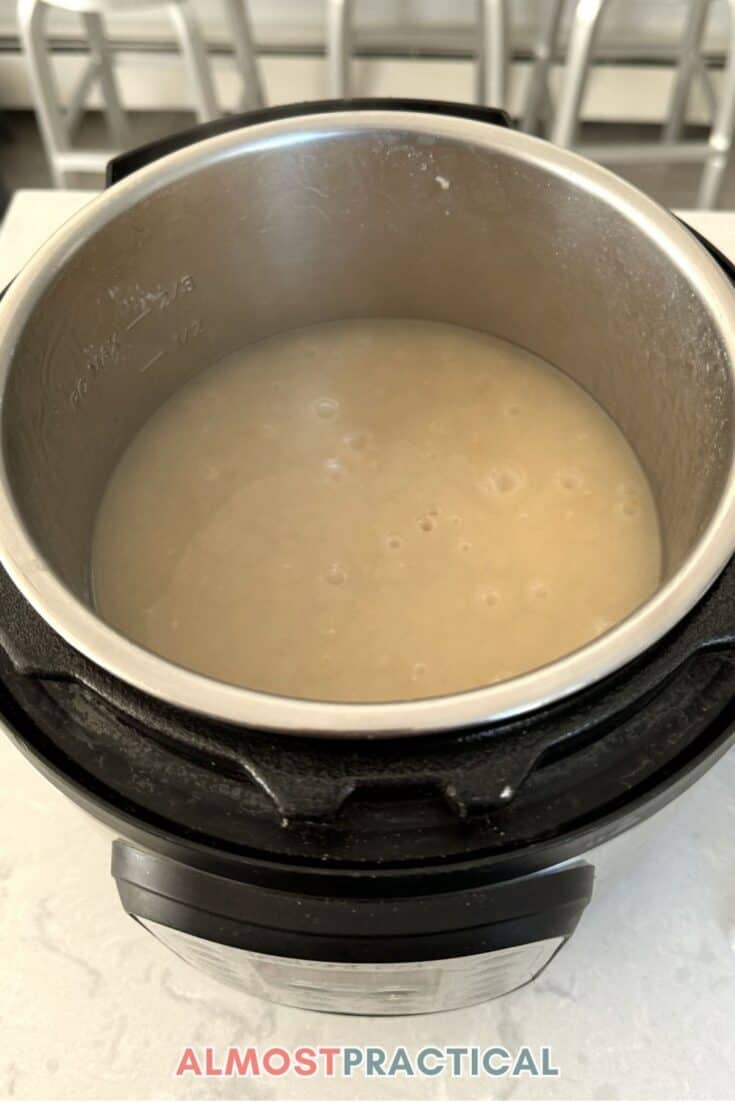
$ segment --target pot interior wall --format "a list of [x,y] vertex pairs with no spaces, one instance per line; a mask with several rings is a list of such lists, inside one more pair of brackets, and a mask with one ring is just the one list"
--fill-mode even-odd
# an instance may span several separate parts
[[730,457],[731,401],[726,358],[713,318],[661,247],[585,186],[493,150],[405,133],[315,131],[311,139],[286,139],[238,151],[150,194],[81,243],[36,306],[16,351],[3,412],[4,446],[19,511],[41,550],[67,585],[87,598],[90,538],[101,493],[119,455],[141,424],[184,380],[234,349],[279,331],[331,319],[377,315],[435,319],[484,330],[523,345],[566,371],[591,392],[625,431],[651,480],[660,510],[668,575],[681,564],[718,502]]

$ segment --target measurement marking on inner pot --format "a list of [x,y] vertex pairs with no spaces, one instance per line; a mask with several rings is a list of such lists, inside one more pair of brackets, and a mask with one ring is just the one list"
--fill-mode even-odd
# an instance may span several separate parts
[[[79,376],[69,394],[69,399],[72,409],[76,412],[88,396],[92,386],[111,363],[118,363],[123,349],[118,332],[113,332],[100,346],[87,349],[87,376]],[[166,339],[181,347],[206,333],[201,319],[194,319],[184,325],[182,329],[169,335]],[[155,353],[146,364],[138,369],[141,374],[146,372],[162,358],[166,350],[164,347]]]
[[193,339],[204,334],[204,327],[200,319],[194,319],[183,327],[174,337],[179,345],[184,345]]
[[162,358],[165,350],[161,349],[142,367],[139,369],[140,373],[145,373],[151,368]]
[[187,295],[193,293],[196,288],[196,283],[192,275],[186,274],[175,279],[165,287],[161,286],[157,290],[142,292],[139,299],[139,304],[145,300],[145,304],[139,313],[126,324],[125,331],[130,332],[135,328],[157,308],[160,313],[176,302],[180,295]]
[[125,332],[130,332],[148,316],[152,311],[152,307],[148,306],[125,327]]
[[90,346],[84,349],[86,360],[86,375],[79,375],[69,395],[69,401],[74,411],[78,410],[90,392],[91,388],[111,364],[118,364],[121,353],[121,346],[118,331],[114,331],[96,346]]

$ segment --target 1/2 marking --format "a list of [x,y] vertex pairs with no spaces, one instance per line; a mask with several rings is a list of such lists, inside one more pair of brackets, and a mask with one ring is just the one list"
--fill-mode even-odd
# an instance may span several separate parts
[[[77,379],[69,395],[69,400],[73,410],[78,411],[84,403],[96,380],[110,365],[120,363],[122,350],[119,331],[115,331],[99,345],[84,349],[87,357],[86,373]],[[123,333],[129,333],[154,311],[163,312],[182,295],[188,295],[197,288],[192,276],[186,275],[176,280],[170,287],[146,294],[147,303],[143,306],[143,299],[138,299],[138,312],[124,327]],[[193,319],[167,338],[179,347],[183,347],[206,332],[201,319]],[[159,362],[166,352],[165,348],[158,350],[138,371],[143,375]]]
[[151,368],[162,358],[164,354],[164,350],[159,350],[145,365],[139,369],[141,373],[145,373]]
[[204,333],[204,328],[202,322],[198,319],[194,319],[181,330],[177,333],[176,338],[178,344],[182,346]]

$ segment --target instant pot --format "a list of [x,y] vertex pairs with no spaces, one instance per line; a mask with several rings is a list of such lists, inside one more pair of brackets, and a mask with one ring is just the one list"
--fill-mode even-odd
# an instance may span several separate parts
[[[406,1013],[462,1006],[508,992],[536,976],[574,931],[606,872],[661,825],[658,814],[727,750],[735,716],[734,272],[727,262],[668,213],[602,168],[509,128],[502,112],[421,101],[365,100],[290,106],[225,120],[115,160],[110,188],[65,225],[19,276],[0,305],[1,466],[0,470],[0,711],[17,745],[51,781],[113,832],[112,870],[124,909],[161,941],[200,968],[251,993],[304,1008],[370,1013]],[[584,647],[540,669],[488,688],[416,701],[343,704],[285,698],[224,684],[171,664],[114,632],[92,609],[89,572],[91,531],[106,480],[138,427],[188,378],[246,343],[314,322],[371,315],[431,319],[486,331],[529,349],[570,374],[611,414],[635,448],[657,497],[664,547],[664,574],[658,591],[626,620]]]

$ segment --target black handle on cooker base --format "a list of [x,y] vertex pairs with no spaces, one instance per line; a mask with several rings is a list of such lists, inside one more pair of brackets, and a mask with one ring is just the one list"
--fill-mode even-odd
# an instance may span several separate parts
[[505,111],[480,105],[444,101],[404,98],[376,98],[309,101],[265,108],[226,117],[193,127],[121,154],[110,161],[107,171],[107,185],[111,186],[138,170],[165,156],[215,136],[262,123],[303,116],[354,111],[385,110],[440,115],[469,119],[511,129],[511,119]]
[[[497,883],[466,886],[457,877],[453,891],[431,891],[426,884],[420,895],[384,895],[385,885],[367,876],[361,880],[359,897],[343,895],[322,881],[320,893],[302,897],[289,885],[279,889],[229,877],[152,852],[119,838],[113,842],[111,868],[124,909],[146,927],[149,922],[220,945],[300,960],[371,964],[438,960],[517,947],[549,939],[566,940],[574,931],[593,893],[594,868],[586,862]],[[157,934],[166,943],[165,928]],[[181,946],[173,935],[173,947]]]

